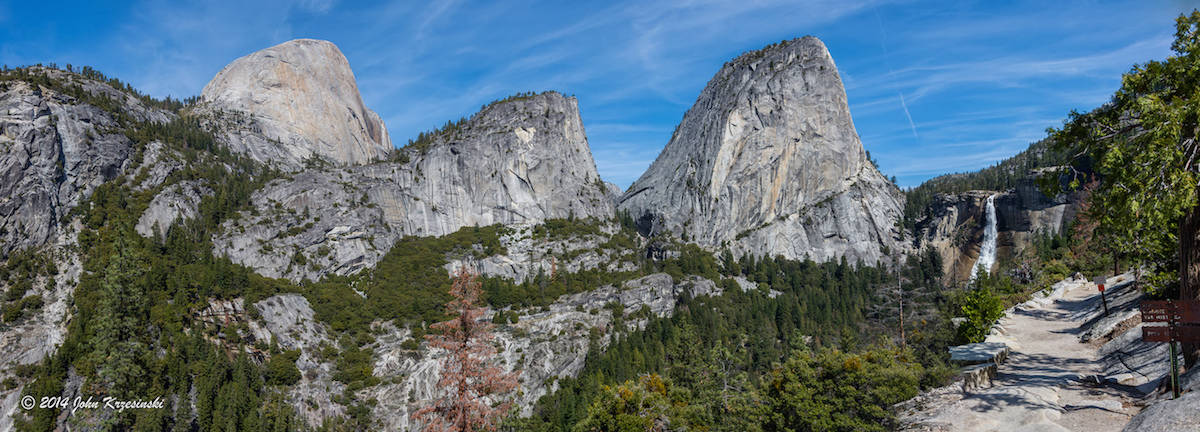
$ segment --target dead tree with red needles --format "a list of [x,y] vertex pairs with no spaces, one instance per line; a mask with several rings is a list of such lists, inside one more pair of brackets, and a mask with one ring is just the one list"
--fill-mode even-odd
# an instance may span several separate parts
[[497,353],[492,344],[494,337],[491,323],[481,319],[486,310],[479,305],[481,290],[476,273],[461,268],[456,274],[450,292],[454,299],[447,303],[447,314],[452,317],[449,321],[433,324],[434,333],[425,336],[431,347],[447,351],[441,362],[441,375],[437,385],[444,394],[413,414],[413,418],[425,423],[424,431],[445,432],[470,432],[495,430],[497,418],[509,412],[510,402],[496,403],[494,397],[510,392],[516,387],[517,373],[505,373],[491,362]]

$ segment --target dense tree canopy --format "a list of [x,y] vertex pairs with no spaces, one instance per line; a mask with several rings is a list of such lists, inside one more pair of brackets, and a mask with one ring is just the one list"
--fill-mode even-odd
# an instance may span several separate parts
[[[1134,67],[1123,78],[1121,87],[1107,105],[1086,114],[1073,112],[1061,130],[1052,130],[1056,141],[1076,155],[1078,160],[1094,160],[1098,183],[1091,194],[1092,216],[1098,221],[1097,233],[1117,249],[1151,270],[1150,289],[1170,293],[1177,291],[1181,299],[1200,299],[1200,258],[1196,255],[1200,242],[1200,212],[1197,195],[1200,178],[1200,78],[1200,10],[1178,17],[1172,50],[1176,54],[1162,61],[1152,61]],[[1195,363],[1198,351],[1194,346],[1185,351],[1189,365]],[[1073,187],[1092,179],[1076,178]]]
[[[1134,67],[1123,78],[1121,87],[1107,104],[1089,113],[1073,112],[1061,130],[1051,130],[1060,147],[1074,153],[1077,162],[1094,162],[1098,183],[1091,195],[1092,214],[1097,218],[1099,235],[1153,270],[1156,277],[1152,286],[1158,289],[1174,290],[1176,277],[1185,277],[1184,291],[1194,297],[1195,289],[1189,286],[1187,271],[1177,275],[1179,259],[1187,266],[1191,250],[1197,245],[1194,227],[1197,223],[1197,183],[1200,179],[1200,144],[1196,141],[1200,122],[1200,11],[1178,17],[1175,38],[1172,48],[1176,55],[1162,61],[1152,61]],[[1091,181],[1076,171],[1073,187]]]

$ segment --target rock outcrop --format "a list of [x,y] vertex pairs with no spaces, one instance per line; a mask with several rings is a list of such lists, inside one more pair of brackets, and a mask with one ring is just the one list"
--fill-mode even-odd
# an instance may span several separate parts
[[611,243],[618,228],[612,222],[599,225],[599,234],[573,235],[567,238],[536,238],[532,234],[533,224],[519,225],[500,237],[500,244],[507,253],[478,258],[472,256],[452,257],[444,267],[451,276],[460,268],[467,266],[477,271],[483,276],[504,278],[517,282],[529,280],[536,276],[539,272],[549,276],[558,273],[577,273],[582,271],[597,270],[613,273],[636,271],[638,267],[632,254],[640,244],[614,247]]
[[[614,216],[614,205],[597,173],[579,115],[576,99],[553,92],[514,98],[489,105],[452,130],[443,131],[419,148],[402,149],[398,160],[359,166],[311,169],[271,183],[253,195],[255,209],[226,224],[214,241],[216,253],[252,268],[265,276],[315,280],[328,273],[347,274],[373,266],[401,236],[442,236],[468,226],[531,223],[572,216],[608,219]],[[296,265],[295,255],[303,254],[305,264]]]
[[1085,198],[1084,192],[1073,192],[1053,197],[1044,195],[1035,182],[1036,173],[1032,173],[1010,191],[971,191],[963,193],[937,196],[929,207],[927,215],[917,221],[915,232],[915,248],[932,248],[943,258],[943,274],[947,282],[966,281],[979,254],[979,245],[983,236],[985,200],[994,193],[997,219],[997,256],[1000,260],[1011,258],[1032,245],[1033,238],[1040,234],[1061,234],[1075,218]]
[[[132,179],[135,164],[150,170],[159,163],[149,158],[149,150],[142,160],[132,159],[140,148],[122,132],[132,122],[168,122],[176,118],[173,114],[149,106],[136,96],[105,83],[76,74],[51,68],[32,67],[13,73],[12,79],[0,79],[0,257],[6,257],[15,250],[32,249],[53,260],[57,274],[32,279],[26,297],[39,296],[41,306],[23,318],[0,325],[0,382],[13,379],[18,366],[33,365],[52,354],[65,339],[74,290],[83,272],[78,243],[79,221],[66,216],[88,199],[99,185],[124,175]],[[0,430],[9,430],[24,386],[0,388]],[[148,188],[154,187],[164,179],[151,174],[138,180]],[[0,286],[0,292],[12,287]]]
[[288,400],[298,414],[311,425],[318,426],[327,420],[344,414],[346,408],[332,400],[344,390],[345,385],[332,379],[335,367],[331,359],[323,359],[320,352],[323,346],[331,346],[335,343],[326,325],[316,320],[310,304],[304,297],[297,294],[283,294],[270,297],[254,304],[261,318],[261,324],[255,322],[250,327],[256,339],[264,341],[275,341],[282,350],[301,350],[296,365],[301,374],[301,380],[288,390]]
[[135,230],[142,236],[163,239],[171,225],[179,221],[196,217],[198,213],[198,207],[203,196],[212,194],[213,190],[203,185],[202,181],[184,181],[167,187],[153,198],[135,226]]
[[298,39],[259,51],[238,59],[226,66],[204,87],[201,97],[204,104],[198,111],[209,114],[217,120],[209,128],[233,150],[247,154],[253,159],[289,170],[299,170],[309,158],[318,157],[340,164],[362,164],[385,157],[393,148],[386,127],[377,114],[364,106],[348,61],[335,45],[327,41]]
[[105,84],[62,71],[32,67],[31,73],[46,75],[64,85],[78,85],[89,97],[106,98],[122,110],[115,114],[57,89],[22,80],[6,81],[0,84],[0,256],[15,249],[40,246],[55,238],[67,213],[90,195],[97,186],[122,174],[134,149],[133,143],[119,129],[118,115],[137,121],[165,122],[173,118],[172,114],[147,107],[140,100]]
[[[680,297],[716,296],[723,292],[713,281],[694,276],[678,281],[663,272],[624,282],[620,287],[608,285],[589,292],[563,296],[547,307],[519,313],[518,323],[497,326],[495,334],[499,350],[497,361],[507,371],[520,370],[520,391],[511,396],[523,415],[529,415],[533,404],[542,396],[557,389],[557,379],[577,376],[583,367],[595,334],[598,348],[606,347],[613,333],[643,328],[650,317],[641,310],[661,317],[672,315]],[[309,425],[316,427],[326,420],[345,414],[345,407],[332,400],[344,392],[345,385],[332,379],[335,367],[320,353],[324,348],[335,344],[331,331],[314,317],[313,309],[304,297],[296,294],[281,294],[254,303],[258,318],[247,321],[242,299],[211,302],[216,322],[247,323],[248,334],[238,336],[245,346],[257,341],[274,341],[282,350],[300,350],[296,366],[301,372],[301,381],[288,390],[288,397],[296,411]],[[359,400],[373,399],[378,402],[371,411],[374,418],[386,430],[414,430],[411,414],[439,394],[438,382],[443,351],[432,349],[421,340],[417,350],[404,343],[412,337],[412,333],[389,322],[372,323],[375,342],[368,345],[374,352],[374,373],[383,383],[357,391]],[[623,328],[615,327],[612,304],[620,304],[624,313]]]
[[653,231],[671,231],[710,248],[729,247],[733,252],[826,260],[844,257],[873,265],[889,251],[902,249],[902,234],[897,224],[902,210],[903,195],[868,160],[854,128],[837,68],[823,43],[815,37],[803,37],[747,53],[726,64],[708,84],[675,131],[669,143],[649,169],[621,196],[619,205]]
[[[613,332],[640,328],[645,325],[647,316],[637,314],[644,306],[650,313],[660,316],[671,316],[679,298],[685,295],[692,297],[720,295],[722,291],[713,281],[695,276],[676,281],[670,275],[659,273],[626,282],[620,286],[604,286],[593,291],[561,297],[545,310],[530,314],[522,314],[516,324],[500,326],[495,335],[500,350],[499,363],[506,371],[520,370],[520,391],[513,395],[515,403],[523,415],[529,415],[533,405],[539,398],[557,388],[557,379],[577,376],[582,369],[588,354],[591,334],[601,335],[597,341],[600,348],[607,346]],[[416,430],[410,414],[440,393],[437,384],[443,352],[431,350],[426,346],[419,351],[405,350],[400,344],[410,337],[409,331],[386,325],[373,348],[376,354],[375,373],[384,379],[384,384],[362,390],[359,396],[380,401],[373,409],[374,418],[387,430]],[[613,309],[604,306],[621,303],[626,317],[624,329],[614,328]]]

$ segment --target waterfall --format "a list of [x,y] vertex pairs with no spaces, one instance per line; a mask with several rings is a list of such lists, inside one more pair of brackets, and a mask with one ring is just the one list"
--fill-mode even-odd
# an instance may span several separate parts
[[986,272],[990,272],[996,258],[997,228],[997,220],[994,202],[995,193],[986,199],[986,225],[982,242],[978,258],[974,266],[969,277],[969,282],[973,282],[977,275],[978,269],[982,268]]

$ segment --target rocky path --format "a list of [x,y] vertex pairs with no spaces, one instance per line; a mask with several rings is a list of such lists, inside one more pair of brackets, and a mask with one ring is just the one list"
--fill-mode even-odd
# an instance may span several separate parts
[[1094,377],[1103,375],[1102,363],[1096,346],[1080,342],[1079,336],[1099,322],[1100,298],[1094,284],[1081,280],[1062,281],[1050,297],[1031,301],[1011,309],[987,342],[1005,342],[1012,350],[1007,361],[1001,364],[990,387],[964,393],[960,387],[951,386],[938,389],[914,399],[901,408],[901,420],[907,424],[906,430],[921,431],[1080,431],[1093,432],[1120,431],[1141,408],[1134,405],[1138,392],[1120,386],[1098,385]]

